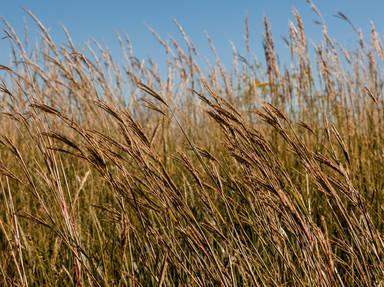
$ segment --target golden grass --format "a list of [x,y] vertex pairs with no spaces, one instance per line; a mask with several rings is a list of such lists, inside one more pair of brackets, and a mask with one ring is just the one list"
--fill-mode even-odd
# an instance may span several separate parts
[[[370,41],[365,42],[360,31],[357,50],[348,51],[341,47],[328,34],[323,23],[323,41],[309,47],[299,13],[294,11],[294,22],[290,23],[287,44],[292,57],[289,69],[279,65],[269,22],[265,20],[265,65],[253,60],[249,42],[249,27],[246,19],[246,53],[241,55],[234,49],[233,69],[225,68],[218,58],[208,70],[199,68],[196,48],[179,24],[187,49],[173,41],[164,40],[152,30],[167,54],[167,75],[160,75],[155,64],[146,64],[135,57],[128,38],[119,38],[126,60],[119,66],[101,46],[80,53],[69,37],[65,45],[57,46],[39,20],[30,13],[41,31],[39,47],[28,52],[11,26],[4,20],[5,32],[12,47],[13,65],[1,67],[0,122],[0,280],[2,286],[333,286],[382,286],[384,281],[383,204],[384,171],[383,76],[381,70],[384,53],[378,32],[372,27]],[[314,51],[316,62],[309,61],[309,50]],[[317,8],[312,6],[321,21]]]

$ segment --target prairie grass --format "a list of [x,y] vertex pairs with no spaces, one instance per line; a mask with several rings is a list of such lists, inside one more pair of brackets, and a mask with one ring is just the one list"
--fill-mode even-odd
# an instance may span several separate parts
[[[165,74],[160,73],[156,63],[137,59],[128,37],[118,37],[125,57],[123,63],[116,63],[110,53],[97,43],[79,52],[67,31],[67,43],[58,46],[41,22],[30,12],[40,31],[39,46],[27,49],[10,24],[4,20],[4,31],[11,47],[13,60],[11,65],[1,65],[0,122],[0,286],[380,286],[384,285],[384,199],[383,46],[374,25],[368,38],[355,28],[358,46],[352,51],[346,50],[330,36],[315,6],[313,11],[318,15],[323,36],[321,42],[309,44],[300,15],[294,10],[286,41],[291,59],[286,65],[279,63],[269,22],[265,19],[264,45],[265,59],[259,63],[250,48],[248,20],[246,24],[245,54],[240,54],[233,46],[233,64],[227,68],[217,56],[206,70],[198,65],[198,50],[179,24],[184,43],[161,38],[156,32],[152,32],[166,52],[167,62]],[[348,18],[340,13],[341,18],[351,24]]]

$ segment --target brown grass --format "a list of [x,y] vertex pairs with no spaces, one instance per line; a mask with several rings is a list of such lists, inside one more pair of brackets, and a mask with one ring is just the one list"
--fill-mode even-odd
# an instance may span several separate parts
[[[98,45],[82,53],[78,51],[69,36],[66,45],[57,46],[45,27],[29,12],[41,31],[39,46],[27,51],[13,29],[4,19],[5,31],[12,49],[13,65],[1,65],[0,122],[0,280],[2,286],[312,286],[382,286],[384,281],[383,205],[384,171],[383,76],[381,70],[384,53],[380,38],[373,25],[369,41],[365,42],[362,33],[358,29],[358,45],[354,51],[348,51],[336,43],[322,23],[323,41],[309,46],[299,13],[295,10],[286,41],[291,57],[289,68],[279,64],[269,21],[265,19],[265,65],[252,59],[249,27],[246,19],[246,52],[242,55],[234,48],[233,69],[226,68],[216,55],[215,64],[206,70],[199,68],[197,49],[181,26],[176,23],[186,43],[163,39],[152,30],[167,54],[167,74],[162,76],[154,64],[143,62],[135,57],[129,38],[119,38],[125,57],[125,63],[116,64],[109,52]],[[315,54],[316,62],[309,59],[310,50]],[[339,14],[342,19],[353,25],[344,14]],[[312,6],[314,11],[322,22],[320,13]]]

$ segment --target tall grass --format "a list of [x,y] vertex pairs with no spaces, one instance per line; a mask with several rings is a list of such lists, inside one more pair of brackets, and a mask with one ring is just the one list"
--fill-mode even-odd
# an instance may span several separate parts
[[[342,47],[330,36],[319,12],[311,6],[321,22],[322,42],[309,45],[299,13],[294,10],[286,41],[291,59],[287,65],[280,64],[274,46],[272,30],[266,18],[264,38],[265,61],[258,62],[250,49],[248,20],[246,23],[246,52],[241,55],[234,46],[232,67],[225,67],[217,55],[207,70],[199,67],[197,49],[182,27],[177,24],[185,43],[164,39],[152,31],[165,50],[167,58],[166,72],[162,75],[156,65],[136,58],[128,37],[119,38],[124,55],[124,63],[116,63],[109,52],[97,44],[79,52],[67,31],[67,42],[59,46],[52,39],[48,31],[32,13],[28,12],[41,32],[38,47],[27,49],[10,24],[4,20],[5,33],[12,49],[12,65],[1,65],[0,122],[0,280],[2,286],[350,286],[382,286],[384,281],[383,204],[384,177],[383,68],[384,52],[380,38],[373,25],[368,41],[358,29],[356,50],[349,51]],[[340,13],[341,18],[350,23],[348,18]],[[215,55],[213,43],[208,39]]]

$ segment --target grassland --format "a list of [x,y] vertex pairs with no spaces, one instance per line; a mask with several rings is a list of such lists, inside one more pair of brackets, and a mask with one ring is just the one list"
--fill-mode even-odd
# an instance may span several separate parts
[[137,59],[128,37],[119,38],[124,56],[123,63],[116,63],[109,51],[98,45],[79,51],[67,32],[67,42],[61,46],[55,43],[42,23],[30,13],[41,33],[37,48],[27,48],[12,27],[4,20],[6,38],[12,48],[12,65],[1,65],[0,122],[0,286],[384,286],[384,127],[383,70],[384,50],[380,38],[373,25],[369,36],[351,28],[351,36],[356,37],[356,47],[351,52],[342,47],[328,33],[319,12],[312,6],[321,23],[322,41],[309,44],[300,15],[295,11],[288,29],[286,44],[291,58],[288,64],[279,63],[268,19],[264,21],[264,60],[257,61],[249,45],[249,28],[246,21],[245,51],[241,55],[234,46],[233,64],[228,68],[216,57],[207,69],[199,68],[197,49],[182,28],[183,43],[165,39],[153,32],[167,56],[166,72],[162,75],[154,63]]

